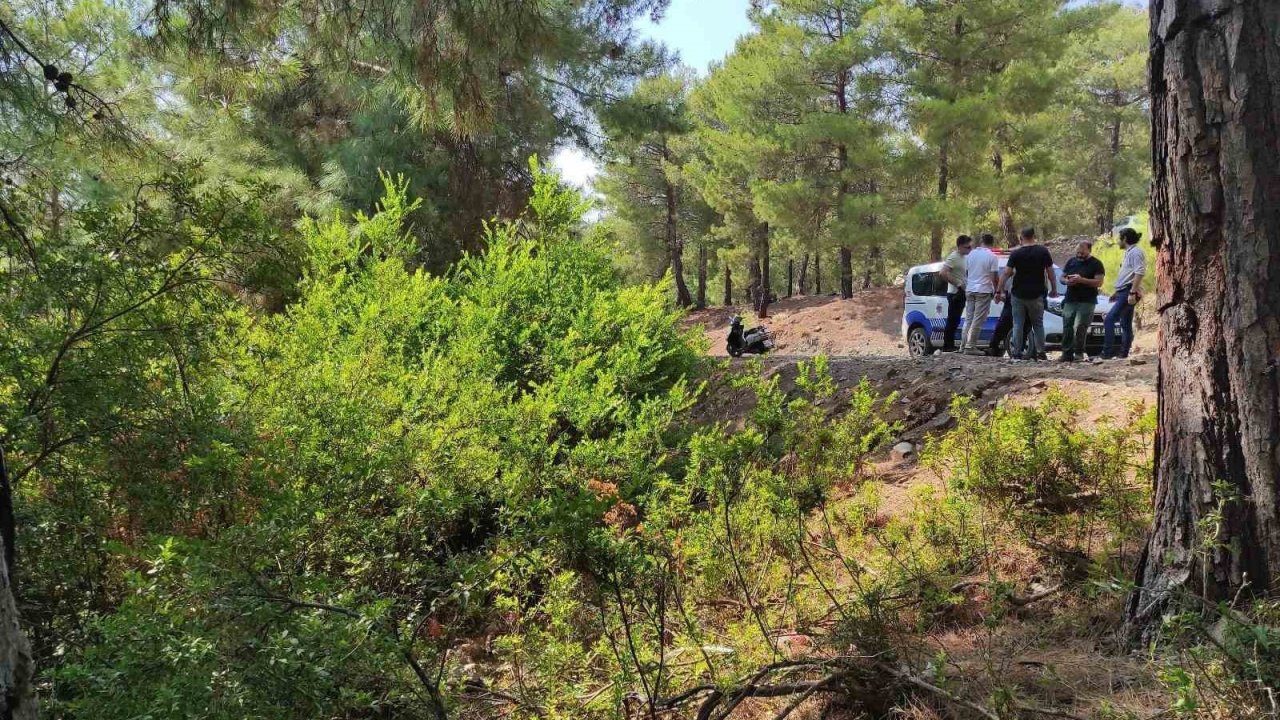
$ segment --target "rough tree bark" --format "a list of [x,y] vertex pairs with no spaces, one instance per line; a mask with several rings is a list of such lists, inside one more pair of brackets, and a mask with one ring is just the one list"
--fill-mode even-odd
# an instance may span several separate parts
[[14,559],[14,528],[12,510],[12,495],[3,450],[0,449],[0,533],[0,716],[6,720],[34,720],[38,715],[38,708],[32,680],[34,665],[29,644],[21,628],[11,575]]
[[[1151,8],[1151,73],[1154,179],[1152,199],[1152,240],[1159,248],[1160,365],[1154,526],[1139,567],[1128,614],[1135,630],[1152,629],[1184,590],[1214,602],[1274,589],[1280,565],[1280,376],[1280,130],[1280,4],[1272,0],[1153,0]],[[1214,517],[1223,495],[1228,495],[1219,520]]]

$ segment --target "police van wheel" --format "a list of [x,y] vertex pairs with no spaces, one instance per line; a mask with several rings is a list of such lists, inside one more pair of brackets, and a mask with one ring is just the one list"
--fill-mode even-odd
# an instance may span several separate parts
[[909,352],[912,357],[921,357],[932,355],[935,350],[931,344],[928,333],[924,327],[918,325],[912,327],[909,331],[907,341]]

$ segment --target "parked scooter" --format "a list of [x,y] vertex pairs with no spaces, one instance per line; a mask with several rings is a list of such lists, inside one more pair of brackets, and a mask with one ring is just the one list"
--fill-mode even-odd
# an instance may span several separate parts
[[739,357],[745,354],[763,354],[774,348],[774,340],[765,326],[758,326],[744,331],[743,317],[735,315],[732,319],[726,348],[729,355],[733,357]]

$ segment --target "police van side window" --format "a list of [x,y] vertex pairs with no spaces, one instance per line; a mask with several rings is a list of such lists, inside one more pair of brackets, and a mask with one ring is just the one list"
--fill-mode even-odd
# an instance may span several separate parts
[[939,272],[921,272],[916,274],[912,278],[912,294],[918,296],[938,296],[946,294],[947,284],[941,277]]

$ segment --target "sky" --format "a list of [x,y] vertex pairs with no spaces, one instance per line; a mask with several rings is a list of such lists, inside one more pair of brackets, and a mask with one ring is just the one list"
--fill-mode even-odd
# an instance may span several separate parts
[[[703,74],[712,62],[720,60],[732,50],[737,39],[752,30],[747,15],[750,0],[672,0],[660,23],[655,24],[646,19],[638,28],[641,34],[662,43],[678,54],[682,63]],[[596,162],[579,148],[566,146],[552,155],[552,163],[566,181],[581,188],[587,188],[597,171]]]

